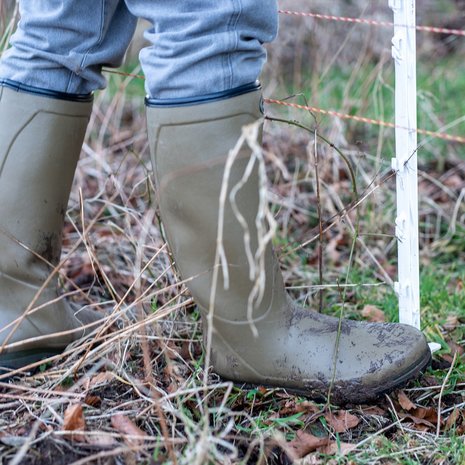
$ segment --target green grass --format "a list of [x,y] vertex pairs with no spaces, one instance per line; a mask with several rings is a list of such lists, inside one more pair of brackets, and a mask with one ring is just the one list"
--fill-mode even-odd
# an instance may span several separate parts
[[[314,74],[318,75],[318,70],[311,70],[313,74],[302,77],[302,89],[293,88],[291,82],[277,90],[272,97],[282,98],[295,95],[290,101],[326,109],[388,122],[394,122],[394,67],[390,62],[380,66],[367,61],[357,72],[354,78],[352,69],[346,65],[331,67],[322,80],[315,79]],[[463,96],[465,92],[465,61],[457,54],[434,61],[424,54],[420,54],[417,67],[418,128],[439,132],[447,125],[451,126],[443,132],[459,136],[465,134],[465,106]],[[348,121],[345,136],[351,142],[367,149],[379,136],[379,127]],[[435,161],[440,164],[439,155],[444,157],[451,144],[440,140],[419,135],[418,139],[422,148],[419,152],[419,165]],[[387,128],[384,143],[384,155],[390,159],[394,151],[393,131]],[[332,124],[332,117],[316,115],[323,130]],[[313,125],[313,119],[300,112],[301,120]],[[458,153],[465,159],[464,147],[457,147]]]
[[[465,292],[461,283],[465,283],[465,235],[459,223],[455,235],[446,238],[448,226],[446,217],[440,227],[441,236],[423,245],[421,276],[422,326],[429,340],[442,344],[437,360],[451,352],[450,341],[461,342],[465,337],[465,330],[462,324],[448,334],[441,329],[451,314],[465,320]],[[461,464],[465,458],[464,439],[453,429],[433,440],[429,435],[407,428],[396,428],[379,436],[367,416],[365,428],[353,435],[336,435],[337,440],[355,443],[361,440],[369,439],[361,448],[346,456],[327,456],[315,453],[315,460],[347,465],[390,464],[408,465],[428,463]],[[378,69],[367,62],[347,88],[352,70],[348,67],[333,67],[319,84],[317,97],[304,89],[304,97],[297,97],[294,101],[378,119],[394,121],[393,94],[393,70],[391,64]],[[300,413],[278,415],[284,401],[272,391],[264,392],[258,388],[249,389],[234,387],[227,401],[227,408],[239,415],[234,417],[234,435],[251,438],[270,437],[279,434],[288,441],[293,440],[297,431],[306,430],[316,435],[326,434],[328,428],[322,415],[309,425],[306,417]],[[458,57],[450,57],[432,65],[426,61],[420,63],[418,71],[419,91],[419,127],[436,131],[439,122],[451,122],[465,114],[465,100],[456,98],[465,87],[465,63]],[[291,222],[289,230],[282,230],[274,240],[275,247],[283,253],[282,264],[290,276],[288,284],[317,283],[317,272],[312,258],[316,245],[296,251],[310,229],[318,225],[311,183],[298,174],[299,189],[309,194],[308,201],[303,205],[307,210],[304,223]],[[346,317],[362,319],[361,311],[366,304],[375,305],[384,312],[388,321],[398,321],[397,297],[389,286],[356,288],[347,294],[343,312]],[[393,235],[394,205],[393,184],[383,187],[379,201],[369,198],[360,208],[361,233]],[[420,166],[434,168],[433,176],[441,174],[452,150],[463,158],[464,148],[432,139],[420,152]],[[350,145],[372,153],[380,135],[378,128],[350,122],[345,128],[344,134]],[[118,94],[123,87],[127,97],[141,98],[144,94],[143,80],[135,79],[122,86],[122,77],[109,74],[109,96]],[[341,253],[341,263],[337,264],[325,256],[325,283],[344,282],[347,270],[348,246]],[[349,283],[360,284],[377,281],[371,264],[355,261],[349,273]],[[449,375],[449,386],[443,391],[447,401],[457,390],[457,384],[465,381],[465,361],[460,357]],[[325,291],[325,311],[338,316],[341,303],[341,291]],[[381,155],[386,167],[394,151],[393,131],[387,130],[382,140]],[[201,413],[185,405],[179,405],[186,419],[201,428],[203,419]],[[449,369],[437,366],[426,373],[440,384],[444,381]],[[345,203],[351,200],[350,183],[340,184],[340,194]],[[329,132],[334,124],[331,118],[320,118],[320,131]],[[273,96],[278,98],[301,91],[288,87],[276,90]],[[382,266],[396,266],[395,248],[390,252]],[[298,112],[299,122],[313,126],[312,117]],[[214,417],[212,424],[219,429],[227,423],[227,418]],[[459,134],[465,132],[465,124],[461,123],[447,132]],[[365,186],[356,164],[358,188],[360,192]],[[201,378],[202,362],[201,358],[195,365],[195,373]],[[279,216],[283,214],[283,206],[272,205],[273,211]],[[310,79],[304,81],[303,89],[311,88]],[[425,219],[420,227],[426,231],[429,220]],[[376,242],[367,236],[367,242],[371,248]],[[293,159],[285,153],[280,155],[288,162]],[[307,160],[307,155],[303,152],[295,156]],[[133,73],[134,67],[128,66],[123,71]],[[395,422],[397,417],[393,414],[387,421]],[[292,127],[291,134],[298,134],[300,130]],[[371,161],[363,160],[365,170]],[[422,387],[421,381],[409,386]],[[362,253],[357,245],[356,258]],[[291,174],[295,164],[289,163]],[[298,403],[304,399],[292,398]],[[442,159],[437,158],[438,153],[443,155]],[[153,456],[159,458],[156,450]]]
[[[172,437],[187,440],[176,447],[180,457],[197,447],[201,432],[208,421],[212,439],[224,439],[235,445],[262,437],[266,441],[277,436],[290,442],[298,431],[306,430],[320,437],[331,429],[322,415],[294,413],[288,404],[302,404],[305,399],[286,395],[281,391],[233,386],[225,402],[226,409],[220,410],[225,392],[222,388],[204,397],[199,393],[172,396],[166,410]],[[441,385],[449,375],[444,394],[445,407],[459,405],[465,380],[465,360],[460,356],[452,369],[444,363],[454,344],[463,345],[465,338],[465,231],[460,214],[455,234],[448,236],[448,217],[442,217],[438,236],[422,243],[421,293],[422,325],[429,340],[440,343],[441,349],[427,375]],[[414,464],[461,465],[465,460],[465,448],[461,432],[455,427],[436,438],[434,432],[423,433],[407,425],[396,426],[379,435],[381,428],[396,422],[396,416],[387,400],[383,406],[387,412],[385,416],[368,415],[361,408],[353,409],[363,420],[358,430],[334,435],[338,442],[365,443],[346,457],[314,454],[315,461],[307,462],[354,465],[383,464],[410,465]],[[302,76],[302,89],[291,88],[291,84],[275,89],[272,98],[303,92],[308,104],[393,122],[393,71],[391,63],[378,67],[367,61],[353,79],[351,66],[334,66],[316,86],[314,77]],[[90,392],[101,396],[106,409],[86,408],[89,429],[111,431],[108,418],[113,412],[125,411],[151,436],[161,439],[157,417],[147,390],[141,390],[146,382],[140,358],[140,340],[130,334],[115,341],[112,350],[95,359],[103,371],[115,370],[119,377]],[[282,262],[289,285],[316,284],[318,277],[315,261],[315,245],[296,250],[309,236],[309,230],[318,226],[311,174],[306,179],[305,172],[309,168],[307,152],[309,137],[292,145],[301,134],[300,130],[280,125],[288,139],[285,149],[277,153],[297,180],[297,192],[303,196],[295,200],[301,217],[291,215],[288,228],[281,228],[274,245],[284,254]],[[419,69],[419,127],[432,130],[460,118],[465,112],[465,60],[458,56],[435,59],[420,55]],[[148,199],[134,196],[133,186],[139,182],[133,165],[126,161],[123,169],[119,169],[121,153],[106,154],[106,162],[117,168],[111,170],[125,194],[121,199],[106,198],[114,193],[114,186],[101,190],[101,202],[123,202],[129,214],[126,219],[118,217],[108,208],[101,223],[118,222],[124,235],[99,240],[98,230],[88,240],[96,240],[96,252],[105,269],[116,273],[110,276],[114,284],[133,273],[134,251],[126,238],[132,238]],[[73,362],[73,358],[56,366],[44,365],[37,379],[21,379],[22,385],[31,387],[31,400],[25,399],[2,413],[3,428],[26,439],[34,418],[41,418],[46,437],[60,431],[66,402],[41,397],[38,388],[56,392],[56,383]],[[381,246],[374,238],[363,236],[369,247],[377,252],[384,268],[395,267],[395,247],[384,253],[393,233],[394,208],[392,183],[380,189],[379,197],[367,199],[360,208],[361,234],[386,234]],[[349,122],[341,130],[348,143],[344,150],[358,152],[350,159],[355,164],[359,192],[366,187],[361,168],[368,169],[372,180],[377,174],[369,154],[375,153],[380,138],[380,154],[386,168],[393,153],[393,133],[388,129],[382,137],[378,128]],[[366,304],[375,305],[385,313],[388,321],[397,321],[397,298],[389,286],[356,288],[346,294],[345,316],[361,319],[361,311]],[[464,159],[465,147],[430,140],[420,152],[420,165],[437,179],[444,174],[446,165],[457,157]],[[107,73],[109,87],[101,97],[103,112],[115,97],[143,108],[144,81]],[[181,310],[168,321],[160,322],[159,329],[166,338],[179,336],[188,345],[199,345],[198,310]],[[346,235],[337,258],[325,254],[324,283],[344,282],[347,271],[351,235],[342,223],[333,229]],[[204,354],[191,361],[175,357],[170,362],[181,379],[181,388],[197,388],[203,373]],[[376,269],[357,245],[356,259],[347,276],[350,283],[361,284],[377,281]],[[95,366],[87,364],[81,370],[68,372],[60,385],[87,394],[85,377]],[[154,355],[153,373],[160,393],[166,389],[166,362],[160,354],[157,338],[151,345]],[[336,186],[344,204],[351,200],[351,183],[328,168],[323,177],[330,187]],[[422,391],[408,393],[424,405],[437,405],[439,391],[429,388],[425,380],[409,384],[410,388],[424,388],[429,397],[421,399]],[[136,463],[168,463],[165,448],[159,444],[146,446],[148,455]],[[325,311],[338,316],[342,299],[340,290],[325,291]],[[343,165],[340,159],[321,143],[323,156],[330,167]],[[93,179],[101,166],[88,166],[85,158],[80,179]],[[322,134],[331,133],[335,126],[332,118],[319,118]],[[158,313],[173,291],[167,289],[166,299],[151,301],[151,315]],[[144,263],[162,243],[153,231],[153,243],[145,250]],[[325,219],[338,210],[325,191]],[[289,198],[290,186],[273,171],[285,198]],[[273,125],[267,146],[274,151],[279,132]],[[445,324],[451,315],[459,316],[458,327],[445,331]],[[137,133],[143,125],[138,120],[121,129]],[[305,113],[297,113],[304,124],[314,125],[313,119]],[[447,131],[456,134],[465,134],[464,122]],[[273,211],[282,219],[287,207],[273,205]],[[31,441],[32,454],[39,457],[41,452],[34,449],[42,440],[38,438]],[[431,218],[422,216],[421,231],[427,231]],[[93,218],[92,201],[86,200],[86,215]],[[128,65],[121,71],[140,74],[135,65]],[[198,406],[211,405],[209,418]],[[438,207],[451,208],[454,202],[449,199]],[[51,435],[62,448],[64,437]],[[77,221],[81,212],[76,208],[71,214]],[[88,144],[96,150],[102,149],[91,139]],[[25,392],[18,393],[12,384],[11,391],[20,398]],[[302,298],[303,291],[292,291],[297,298]],[[157,273],[165,270],[160,258]],[[325,248],[336,235],[325,238]],[[219,460],[206,459],[203,463],[216,464]],[[143,152],[145,141],[134,149]],[[294,157],[301,163],[298,173]],[[306,103],[301,96],[293,101]],[[239,458],[234,464],[246,465]],[[224,443],[217,450],[224,453]],[[118,261],[124,253],[129,257]]]

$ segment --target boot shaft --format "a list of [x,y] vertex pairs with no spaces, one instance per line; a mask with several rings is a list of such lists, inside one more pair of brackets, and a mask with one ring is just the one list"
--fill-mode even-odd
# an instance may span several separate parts
[[73,102],[19,92],[0,86],[0,248],[3,252],[0,256],[0,272],[23,279],[25,274],[31,279],[43,278],[44,263],[34,253],[55,265],[60,257],[62,228],[71,186],[92,106],[92,102]]
[[[257,91],[219,102],[174,108],[147,108],[148,129],[161,215],[165,233],[178,269],[202,311],[207,313],[215,296],[214,315],[215,320],[248,325],[251,319],[258,319],[270,311],[272,306],[282,306],[283,286],[279,271],[275,269],[275,262],[270,242],[262,247],[263,232],[257,229],[263,204],[260,194],[259,168],[248,142],[240,140],[245,125],[259,124],[256,143],[261,144],[261,93]],[[223,248],[222,260],[217,259],[217,245]],[[218,281],[214,282],[214,268],[218,268]],[[235,161],[229,166],[233,156]]]
[[49,278],[60,258],[62,230],[66,210],[74,174],[92,107],[92,101],[79,102],[48,96],[37,95],[0,86],[0,327],[0,367],[14,368],[39,359],[56,350],[62,350],[67,344],[83,335],[82,324],[95,321],[99,315],[95,312],[81,311],[77,314],[59,295],[56,276]]

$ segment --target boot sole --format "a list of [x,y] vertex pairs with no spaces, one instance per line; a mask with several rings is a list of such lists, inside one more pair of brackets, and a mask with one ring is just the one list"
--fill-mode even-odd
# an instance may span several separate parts
[[[383,384],[382,388],[365,388],[361,385],[354,385],[349,382],[344,390],[344,384],[333,389],[331,396],[331,403],[342,406],[350,404],[356,404],[373,403],[395,390],[400,388],[410,381],[414,380],[423,375],[426,370],[431,363],[432,359],[432,355],[429,347],[423,356],[420,361],[408,367],[406,371],[394,380]],[[309,393],[304,390],[296,390],[295,392],[299,391],[300,395],[307,396]],[[327,394],[320,393],[326,402]]]
[[12,370],[16,370],[28,365],[39,362],[47,358],[58,355],[63,352],[63,349],[52,349],[49,348],[45,349],[34,349],[26,350],[3,354],[0,354],[0,375],[7,374]]
[[432,354],[429,348],[420,362],[411,366],[405,373],[392,382],[386,387],[375,393],[377,398],[378,398],[395,390],[400,388],[410,381],[414,380],[423,375],[426,370],[430,365],[432,361]]
[[[428,349],[422,358],[406,370],[402,375],[391,381],[383,384],[382,388],[378,389],[374,388],[365,388],[359,383],[348,382],[344,386],[344,382],[337,386],[333,386],[331,397],[331,403],[335,405],[342,406],[358,404],[365,404],[375,402],[393,391],[402,387],[407,383],[423,375],[426,370],[431,363],[432,359],[431,351]],[[261,383],[259,384],[270,389],[282,388],[288,393],[308,398],[320,402],[327,402],[329,388],[322,390],[313,390],[286,387]],[[250,383],[243,383],[233,382],[239,387],[253,388],[257,386]]]

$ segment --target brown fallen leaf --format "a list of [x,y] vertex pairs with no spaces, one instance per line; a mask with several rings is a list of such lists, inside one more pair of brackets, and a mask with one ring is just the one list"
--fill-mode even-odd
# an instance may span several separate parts
[[457,421],[460,417],[460,412],[461,411],[456,408],[454,408],[454,409],[447,419],[446,421],[444,430],[447,431],[455,427],[457,423]]
[[441,366],[441,370],[442,369],[450,368],[454,358],[452,355],[448,354],[442,354],[440,356],[442,360],[444,368]]
[[465,412],[464,410],[460,410],[460,415],[456,425],[455,424],[456,430],[456,434],[459,436],[461,436],[465,434]]
[[121,434],[125,436],[140,436],[140,438],[134,437],[124,437],[125,442],[130,446],[138,446],[142,444],[144,440],[143,437],[147,435],[131,420],[126,416],[122,414],[116,414],[111,417],[111,425]]
[[447,340],[446,342],[451,350],[451,355],[454,356],[456,352],[458,356],[459,356],[463,355],[465,351],[464,347],[451,340]]
[[362,409],[364,415],[371,415],[382,416],[386,416],[387,414],[386,410],[378,406],[364,406]]
[[263,386],[259,386],[257,389],[258,391],[261,395],[265,395],[268,391],[268,389],[267,388]]
[[431,387],[441,385],[442,381],[443,380],[440,380],[434,376],[424,374],[426,375],[422,376],[422,385]]
[[438,414],[437,409],[436,409],[432,407],[418,407],[411,413],[418,418],[423,419],[424,419],[433,423],[436,423],[438,419]]
[[464,284],[463,280],[459,279],[458,278],[456,285],[455,292],[457,293],[461,293],[465,287]]
[[294,455],[294,460],[301,458],[312,452],[316,451],[320,447],[327,445],[329,441],[328,437],[321,438],[305,432],[301,431],[297,431],[295,439],[287,444],[291,453]]
[[457,327],[459,324],[459,320],[457,315],[450,315],[446,318],[446,322],[442,325],[445,330],[450,332],[457,328]]
[[284,406],[279,409],[279,415],[282,417],[290,416],[301,412],[310,414],[314,414],[319,412],[322,410],[313,402],[308,401],[298,402],[294,399],[290,399],[285,402]]
[[431,407],[417,407],[408,413],[399,413],[399,417],[411,420],[414,424],[417,429],[424,431],[428,429],[435,431],[438,419],[438,415],[437,410]]
[[86,439],[84,434],[76,432],[83,432],[86,426],[84,417],[82,404],[71,404],[66,408],[64,415],[63,430],[73,432],[70,436],[71,439],[80,442],[84,442]]
[[328,424],[335,432],[340,433],[344,432],[355,427],[360,423],[360,419],[356,416],[344,410],[340,410],[334,413],[331,412],[324,415],[325,418]]
[[90,406],[98,408],[101,404],[102,402],[102,398],[98,396],[90,395],[86,395],[86,396],[84,399],[84,403]]
[[94,388],[100,385],[104,385],[108,384],[114,379],[114,375],[113,373],[108,371],[104,371],[97,374],[90,379],[89,388]]
[[458,193],[463,188],[463,184],[464,182],[462,177],[458,174],[452,174],[445,178],[443,181],[444,184],[452,189],[456,189]]
[[328,455],[340,455],[344,456],[348,454],[353,451],[357,445],[343,442],[337,443],[336,441],[332,441],[329,444],[318,449],[320,453]]
[[412,410],[416,408],[415,404],[409,399],[403,390],[398,391],[398,401],[401,406],[404,410],[408,411]]
[[368,319],[368,321],[373,322],[384,322],[386,321],[386,317],[383,311],[377,307],[373,305],[365,305],[365,306],[362,311],[362,316]]

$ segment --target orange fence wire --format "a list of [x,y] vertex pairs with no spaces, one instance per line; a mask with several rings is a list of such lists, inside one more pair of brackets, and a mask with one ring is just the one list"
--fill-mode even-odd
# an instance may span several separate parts
[[[343,119],[356,121],[367,124],[380,126],[395,129],[395,128],[408,129],[391,122],[343,113],[338,111],[322,109],[323,108],[302,105],[269,98],[265,98],[265,103],[280,105],[308,111],[315,113],[326,115]],[[418,129],[415,131],[419,134],[434,138],[465,144],[465,137],[458,136],[436,131],[431,131],[423,129]],[[104,69],[105,72],[140,79],[145,79],[144,75],[133,74],[115,70]]]
[[[390,128],[410,129],[390,122],[354,115],[347,114],[336,111],[323,109],[315,107],[291,103],[280,100],[265,98],[265,103],[281,105],[312,112],[348,120],[352,120],[363,123],[373,125],[381,126]],[[441,132],[431,131],[423,129],[416,129],[416,133],[431,137],[446,140],[452,142],[465,143],[465,137],[453,135]]]
[[[279,10],[279,13],[287,15],[306,17],[317,19],[327,20],[339,22],[352,23],[376,26],[381,27],[394,27],[395,23],[391,22],[374,20],[375,19],[347,17],[308,12],[303,12],[288,10]],[[432,33],[452,35],[465,36],[465,30],[430,26],[416,25],[414,28],[419,31]],[[412,26],[404,25],[399,26],[409,28]]]

